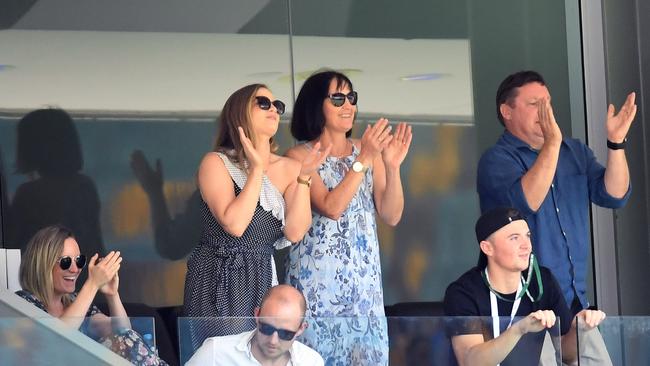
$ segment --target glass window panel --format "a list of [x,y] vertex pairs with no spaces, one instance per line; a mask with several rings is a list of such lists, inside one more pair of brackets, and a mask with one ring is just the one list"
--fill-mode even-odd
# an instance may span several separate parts
[[[472,229],[479,210],[475,191],[476,165],[481,153],[494,142],[502,130],[495,117],[494,94],[499,81],[513,71],[531,68],[541,70],[549,83],[559,123],[567,136],[584,128],[584,120],[571,119],[570,105],[583,102],[568,90],[578,77],[567,50],[580,40],[565,33],[579,22],[578,15],[560,2],[509,1],[495,4],[472,0],[415,1],[405,5],[388,1],[267,1],[239,2],[123,1],[112,2],[67,0],[55,3],[42,1],[11,5],[0,25],[0,47],[5,50],[0,61],[0,161],[4,180],[3,219],[5,231],[20,228],[20,217],[9,210],[19,188],[36,177],[16,172],[17,124],[32,109],[48,106],[62,107],[72,114],[84,164],[79,173],[89,179],[89,197],[76,206],[90,205],[96,191],[98,208],[90,207],[79,227],[88,228],[92,216],[100,222],[81,248],[102,245],[108,250],[121,250],[126,258],[122,274],[134,280],[122,283],[123,299],[157,306],[181,304],[186,256],[196,243],[197,228],[195,172],[202,155],[211,148],[217,115],[227,96],[239,87],[252,82],[265,82],[288,107],[277,137],[282,151],[294,143],[286,127],[294,94],[308,75],[322,67],[340,69],[350,76],[360,94],[357,128],[384,116],[394,122],[404,120],[414,125],[415,139],[402,171],[406,202],[403,219],[396,228],[380,225],[385,303],[441,299],[447,285],[475,263],[478,251]],[[130,164],[146,162],[155,170],[158,158],[162,168],[162,195],[169,214],[158,226],[150,212],[161,204],[145,193]],[[7,247],[24,246],[25,238],[13,243],[12,233],[4,233]],[[281,279],[283,254],[276,258]]]
[[[506,75],[522,69],[536,68],[546,76],[553,96],[556,115],[566,135],[571,133],[566,22],[579,22],[574,13],[567,21],[564,4],[513,1],[497,4],[474,1],[412,1],[409,6],[389,1],[365,1],[324,3],[315,1],[291,2],[293,55],[296,91],[309,74],[321,68],[335,68],[348,74],[359,93],[357,128],[373,122],[379,117],[386,117],[395,122],[403,120],[414,125],[414,140],[409,155],[401,168],[405,194],[405,210],[400,224],[394,229],[383,225],[379,226],[385,303],[421,300],[441,300],[447,285],[475,263],[479,253],[472,227],[479,212],[475,184],[477,162],[483,151],[495,142],[502,129],[496,117],[494,102],[497,86]],[[550,52],[558,57],[545,57]],[[581,125],[585,121],[572,121]]]
[[609,316],[595,329],[590,329],[581,317],[577,317],[578,354],[580,363],[597,362],[604,364],[609,361],[615,365],[646,365],[650,359],[650,318],[638,316]]
[[[124,258],[120,291],[124,301],[146,303],[153,306],[181,305],[187,255],[197,243],[201,223],[194,175],[202,156],[212,148],[219,111],[230,94],[244,85],[259,82],[267,84],[278,99],[284,100],[290,111],[292,104],[287,5],[285,1],[220,1],[212,2],[190,1],[119,1],[110,5],[104,2],[67,0],[60,2],[33,2],[31,7],[12,5],[0,35],[0,48],[6,51],[0,61],[0,157],[6,197],[3,201],[6,247],[24,247],[27,240],[41,226],[58,222],[71,226],[76,233],[83,252],[120,250]],[[17,129],[21,119],[30,110],[50,106],[64,108],[72,117],[72,134],[66,137],[43,127],[49,121],[38,121],[30,128],[26,144],[34,150],[40,140],[51,140],[53,147],[62,149],[69,144],[78,144],[83,166],[62,178],[65,187],[83,183],[82,187],[63,192],[50,183],[26,192],[24,187],[49,177],[44,172],[16,173]],[[39,206],[38,194],[66,198],[61,202],[49,203],[47,209]],[[16,210],[16,195],[22,203],[24,210]],[[156,176],[158,160],[162,176]]]

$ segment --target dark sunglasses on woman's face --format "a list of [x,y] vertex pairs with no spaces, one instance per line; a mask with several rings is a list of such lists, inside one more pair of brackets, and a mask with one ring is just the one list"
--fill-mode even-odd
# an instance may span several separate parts
[[280,115],[284,114],[285,110],[285,105],[282,101],[278,100],[272,101],[267,97],[263,96],[256,96],[256,102],[260,109],[265,110],[269,110],[271,107],[271,105],[275,106],[278,114]]
[[278,332],[278,336],[281,340],[288,341],[292,340],[295,336],[297,332],[284,329],[276,328],[269,324],[263,322],[259,322],[258,327],[259,332],[267,336],[272,336],[274,332]]
[[329,94],[328,97],[333,105],[336,107],[341,107],[345,102],[346,97],[351,105],[356,105],[358,100],[358,95],[356,91],[351,91],[350,93],[346,94],[344,94],[340,92]]
[[[62,257],[58,259],[58,261],[59,265],[62,270],[67,270],[71,267],[73,258],[69,256],[62,256]],[[85,266],[86,262],[86,256],[84,255],[81,255],[74,257],[74,260],[76,265],[78,269],[82,269]]]

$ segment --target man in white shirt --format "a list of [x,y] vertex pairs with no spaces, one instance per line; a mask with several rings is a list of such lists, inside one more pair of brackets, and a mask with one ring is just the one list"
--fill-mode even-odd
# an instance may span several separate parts
[[307,326],[304,317],[306,309],[306,303],[302,293],[288,285],[278,285],[270,289],[263,298],[260,307],[255,309],[257,329],[235,335],[207,338],[185,366],[201,365],[282,366],[319,366],[324,365],[323,359],[317,352],[294,339],[301,335]]

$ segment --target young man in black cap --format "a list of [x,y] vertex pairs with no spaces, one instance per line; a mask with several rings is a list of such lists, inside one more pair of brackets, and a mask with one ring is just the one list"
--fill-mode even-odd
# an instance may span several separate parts
[[[546,332],[540,331],[553,327],[559,317],[562,337],[562,357],[564,362],[569,363],[576,361],[576,322],[552,273],[545,267],[538,267],[533,255],[528,224],[520,212],[513,208],[497,208],[484,213],[477,222],[475,229],[481,252],[478,265],[464,274],[447,288],[444,300],[445,315],[449,316],[468,317],[501,317],[505,322],[493,318],[491,331],[465,325],[452,330],[451,339],[454,352],[460,365],[538,365]],[[580,322],[587,330],[596,327],[606,316],[601,310],[583,310],[576,316],[581,318]],[[518,321],[513,323],[514,317],[524,317]],[[525,335],[526,341],[518,344]]]

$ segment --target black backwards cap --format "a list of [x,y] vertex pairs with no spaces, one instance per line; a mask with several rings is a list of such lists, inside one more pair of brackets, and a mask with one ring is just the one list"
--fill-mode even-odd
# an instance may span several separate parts
[[[475,227],[476,236],[478,243],[485,240],[496,231],[516,220],[525,220],[525,218],[517,209],[510,207],[498,207],[500,208],[495,208],[483,213],[477,221]],[[480,249],[480,253],[478,263],[478,267],[482,269],[487,266],[487,257]]]

